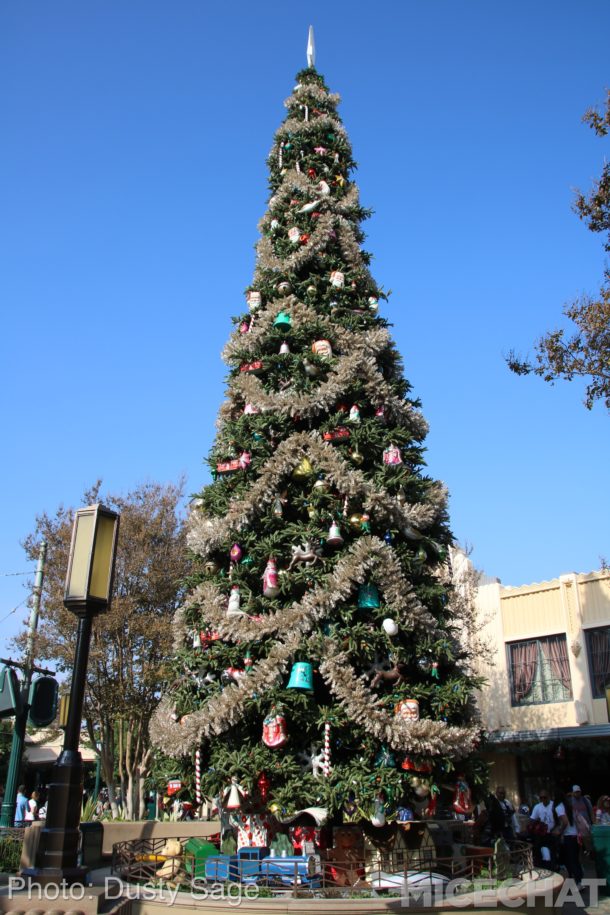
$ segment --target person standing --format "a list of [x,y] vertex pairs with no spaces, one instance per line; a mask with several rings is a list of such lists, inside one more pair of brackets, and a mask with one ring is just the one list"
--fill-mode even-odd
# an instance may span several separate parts
[[598,800],[595,810],[595,823],[599,825],[610,825],[610,796],[606,795],[602,795]]
[[24,819],[25,819],[26,823],[30,823],[38,819],[39,803],[39,798],[40,796],[38,791],[34,790],[31,795],[27,804],[27,808]]
[[[539,795],[539,802],[535,804],[531,813],[529,823],[529,831],[534,840],[534,851],[538,863],[547,864],[551,867],[556,867],[556,854],[557,838],[553,833],[556,827],[554,807],[547,789],[542,789]],[[546,847],[548,855],[543,852]]]
[[23,827],[26,823],[26,814],[28,810],[28,799],[26,795],[26,790],[25,785],[21,784],[18,788],[15,811],[14,822],[15,827]]
[[568,876],[576,881],[577,885],[581,883],[583,876],[583,871],[580,859],[580,847],[578,834],[574,819],[574,811],[571,797],[566,795],[558,798],[554,808],[559,821],[556,832],[559,837],[563,847],[565,865],[568,872]]
[[502,786],[497,786],[495,795],[490,795],[489,799],[487,803],[489,820],[489,825],[491,833],[494,838],[502,837],[507,841],[514,839],[513,818],[515,811],[513,805],[506,799],[506,789]]

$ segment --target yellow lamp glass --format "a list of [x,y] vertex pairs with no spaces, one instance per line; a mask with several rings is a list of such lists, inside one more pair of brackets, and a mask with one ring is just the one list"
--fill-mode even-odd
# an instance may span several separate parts
[[99,514],[98,519],[89,593],[92,597],[105,599],[109,601],[114,556],[116,516],[111,516],[104,514]]
[[69,602],[93,600],[97,604],[110,602],[113,570],[119,517],[117,513],[110,511],[99,504],[76,511],[64,600]]
[[72,539],[71,562],[70,561],[65,598],[85,598],[88,590],[90,564],[95,528],[95,513],[90,510],[76,513]]

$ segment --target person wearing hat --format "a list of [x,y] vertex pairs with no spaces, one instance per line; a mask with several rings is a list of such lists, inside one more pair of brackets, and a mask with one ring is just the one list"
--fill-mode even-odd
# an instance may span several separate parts
[[590,850],[591,842],[591,827],[594,820],[592,804],[588,797],[583,796],[581,788],[578,784],[572,785],[572,806],[574,814],[574,819],[579,839],[582,846],[585,851]]

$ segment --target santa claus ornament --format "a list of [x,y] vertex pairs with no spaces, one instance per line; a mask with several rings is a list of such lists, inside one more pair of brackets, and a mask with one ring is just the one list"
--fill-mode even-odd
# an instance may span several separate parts
[[285,717],[274,706],[263,722],[263,730],[262,739],[264,744],[271,748],[279,748],[285,745],[288,741],[287,727]]
[[272,598],[276,597],[280,591],[278,579],[277,563],[274,557],[270,555],[263,576],[263,594],[265,597]]

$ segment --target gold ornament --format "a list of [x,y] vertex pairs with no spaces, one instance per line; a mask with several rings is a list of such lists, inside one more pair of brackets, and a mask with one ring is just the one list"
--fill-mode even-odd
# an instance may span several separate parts
[[356,448],[350,452],[350,457],[353,463],[359,466],[363,463],[364,457]]
[[304,457],[294,470],[291,476],[296,479],[301,479],[309,477],[313,474],[313,468],[308,458]]
[[357,513],[355,513],[350,516],[349,521],[350,525],[355,529],[359,529],[361,525],[363,516]]

